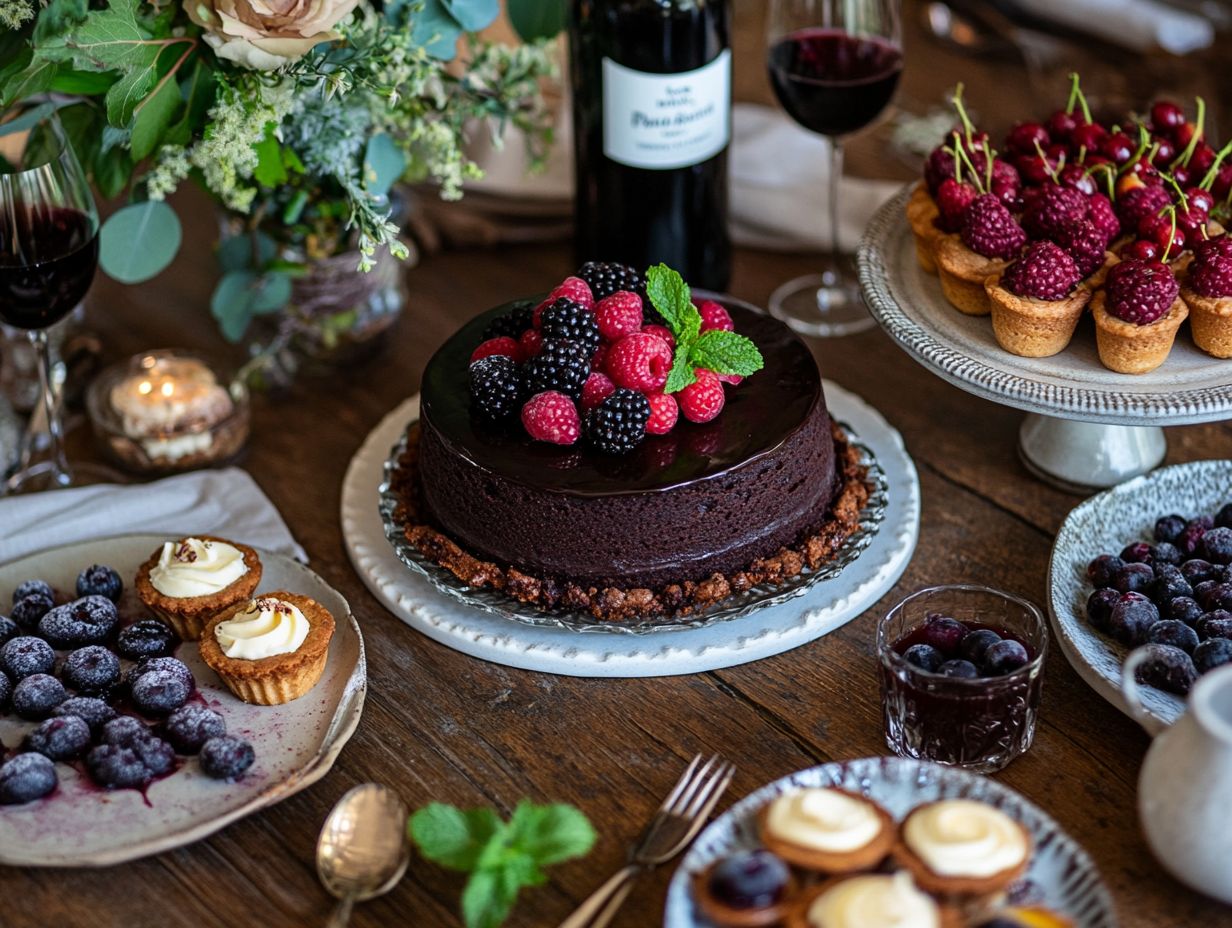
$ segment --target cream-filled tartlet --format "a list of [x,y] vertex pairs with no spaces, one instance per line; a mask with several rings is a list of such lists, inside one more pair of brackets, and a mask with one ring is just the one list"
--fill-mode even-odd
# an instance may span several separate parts
[[1031,839],[1023,826],[997,808],[975,800],[949,799],[918,806],[903,821],[894,851],[895,860],[912,874],[918,884],[927,891],[943,894],[982,896],[1000,892],[1025,872],[1032,853]]
[[325,668],[335,623],[329,611],[311,598],[283,591],[275,591],[233,606],[220,613],[208,624],[200,642],[201,658],[241,700],[258,705],[279,705],[299,698],[317,683]]
[[252,595],[261,580],[262,568],[257,552],[248,546],[212,536],[195,536],[167,542],[138,568],[134,586],[142,603],[158,617],[169,624],[183,640],[199,639],[206,625],[213,616]]
[[845,873],[872,868],[881,862],[894,846],[895,834],[893,818],[875,802],[858,795],[834,788],[805,788],[778,797],[760,811],[759,820],[761,838],[767,848],[796,866],[831,874]]
[[893,874],[863,874],[836,878],[822,883],[805,895],[786,921],[787,928],[949,928],[957,923],[954,913],[943,910],[936,900],[920,890],[907,872],[900,871]]

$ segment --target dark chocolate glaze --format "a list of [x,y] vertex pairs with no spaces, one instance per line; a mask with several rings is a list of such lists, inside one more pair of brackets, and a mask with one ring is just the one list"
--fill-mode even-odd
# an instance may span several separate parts
[[765,368],[728,393],[725,408],[714,422],[699,426],[682,421],[670,435],[650,438],[632,454],[620,458],[601,454],[584,444],[564,448],[531,441],[517,426],[502,431],[470,416],[467,362],[489,320],[510,308],[505,305],[480,316],[463,327],[430,360],[422,380],[420,465],[422,498],[431,521],[473,553],[525,571],[586,584],[654,587],[738,570],[792,542],[824,521],[836,487],[834,447],[816,362],[804,344],[779,321],[738,306],[728,306],[738,331],[753,339],[763,353]]

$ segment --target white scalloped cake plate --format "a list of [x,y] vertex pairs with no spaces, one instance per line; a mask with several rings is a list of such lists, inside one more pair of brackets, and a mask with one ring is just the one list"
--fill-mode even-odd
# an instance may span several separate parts
[[[146,791],[98,789],[72,766],[56,764],[61,785],[49,797],[21,806],[0,806],[0,864],[19,866],[106,866],[156,854],[200,840],[239,819],[277,803],[315,783],[327,773],[358,725],[366,693],[366,666],[362,636],[345,598],[304,565],[280,554],[260,550],[263,569],[259,591],[287,590],[312,597],[330,611],[337,622],[323,678],[302,698],[282,706],[251,706],[234,696],[200,658],[194,643],[181,644],[175,656],[190,666],[204,702],[223,716],[228,732],[251,741],[256,757],[253,767],[235,784],[205,777],[194,758],[187,758],[176,772],[151,784]],[[24,579],[42,578],[58,590],[72,591],[78,571],[96,562],[114,567],[125,580],[122,614],[141,612],[130,587],[137,568],[168,536],[143,533],[89,541],[37,553],[0,566],[0,602],[7,604],[13,588]],[[11,717],[0,720],[0,738],[12,748],[32,725]]]
[[[1087,564],[1100,553],[1117,553],[1134,540],[1150,540],[1156,519],[1175,512],[1190,518],[1200,515],[1212,515],[1232,498],[1232,460],[1205,460],[1166,467],[1121,484],[1092,497],[1075,507],[1063,522],[1054,543],[1049,565],[1047,599],[1052,625],[1062,651],[1079,674],[1099,695],[1133,718],[1121,688],[1121,667],[1130,649],[1092,628],[1086,620],[1086,602],[1093,589],[1086,575]],[[1185,712],[1186,700],[1151,686],[1138,687],[1149,722],[1144,724],[1153,735],[1175,722]]]
[[1080,928],[1118,928],[1111,895],[1089,854],[1044,811],[1009,788],[993,780],[955,768],[903,758],[883,757],[830,763],[803,770],[770,783],[753,792],[711,823],[697,838],[674,873],[667,893],[664,928],[716,928],[696,910],[690,886],[693,876],[720,857],[759,846],[755,813],[773,798],[798,788],[836,786],[873,799],[899,820],[919,804],[940,799],[967,798],[988,803],[1000,809],[1022,824],[1033,838],[1035,850],[1023,880],[1014,889],[1028,902],[1044,905],[1071,918]]
[[849,424],[862,442],[871,448],[886,475],[889,487],[885,518],[868,548],[837,577],[819,583],[800,597],[739,619],[695,629],[666,629],[643,635],[533,627],[464,605],[435,589],[428,580],[402,563],[386,538],[378,507],[378,491],[386,459],[408,425],[418,416],[418,396],[411,397],[390,412],[370,433],[350,462],[341,493],[341,519],[347,549],[355,568],[373,594],[397,617],[427,636],[468,655],[518,668],[582,677],[646,677],[697,673],[759,660],[806,644],[859,616],[891,588],[904,571],[915,548],[919,530],[920,495],[917,472],[899,434],[867,402],[827,380],[823,386],[832,417]]
[[1232,415],[1232,363],[1209,356],[1196,347],[1185,325],[1165,363],[1152,372],[1136,376],[1119,374],[1105,368],[1098,358],[1093,323],[1084,315],[1068,348],[1050,358],[1023,358],[1007,352],[996,342],[989,317],[972,317],[955,310],[943,296],[938,278],[923,271],[916,260],[913,236],[903,211],[911,191],[910,185],[880,208],[869,224],[859,250],[861,285],[871,313],[900,346],[936,375],[978,396],[1031,412],[1118,425],[1176,425],[1224,419]]

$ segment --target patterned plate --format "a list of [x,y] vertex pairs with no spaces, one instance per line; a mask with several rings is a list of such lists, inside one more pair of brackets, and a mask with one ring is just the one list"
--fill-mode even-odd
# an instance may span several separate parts
[[[1048,606],[1059,645],[1075,669],[1100,695],[1127,714],[1131,714],[1121,691],[1121,666],[1130,649],[1092,629],[1085,619],[1085,604],[1092,590],[1086,575],[1086,565],[1099,553],[1116,552],[1135,539],[1149,540],[1157,518],[1175,512],[1189,517],[1213,513],[1232,499],[1232,460],[1209,460],[1168,467],[1118,485],[1083,502],[1068,514],[1054,542],[1048,577]],[[1153,724],[1147,726],[1153,735],[1178,719],[1185,709],[1184,699],[1147,685],[1138,689],[1144,706]]]
[[402,562],[424,576],[439,591],[465,604],[505,618],[533,626],[580,632],[640,634],[696,629],[742,617],[764,608],[784,603],[802,595],[817,583],[836,577],[871,544],[885,516],[888,486],[885,474],[869,448],[861,443],[850,426],[840,423],[852,446],[857,449],[868,471],[869,499],[861,511],[859,527],[833,559],[816,570],[807,567],[797,576],[778,584],[762,584],[730,597],[722,603],[679,619],[654,619],[625,623],[598,623],[590,613],[577,611],[541,611],[512,599],[497,589],[475,589],[420,553],[406,538],[403,523],[394,517],[400,501],[391,489],[392,474],[406,446],[405,434],[393,448],[385,464],[383,480],[379,488],[379,509],[386,537]]
[[766,785],[742,800],[713,822],[693,844],[672,878],[667,895],[664,928],[714,928],[695,908],[691,891],[692,877],[716,859],[758,845],[755,812],[776,796],[800,787],[837,786],[872,798],[899,819],[917,805],[938,799],[963,797],[984,801],[1004,811],[1027,829],[1035,843],[1035,852],[1020,889],[1023,901],[1038,902],[1066,915],[1083,928],[1114,928],[1118,925],[1109,891],[1088,854],[1045,812],[1014,791],[990,779],[950,767],[908,759],[887,757],[831,763],[800,771]]
[[996,343],[989,318],[966,316],[952,308],[942,294],[937,278],[922,271],[916,261],[913,236],[902,212],[911,191],[910,185],[889,201],[873,216],[859,250],[861,285],[870,311],[900,346],[938,376],[975,395],[1031,412],[1116,425],[1175,425],[1225,419],[1232,413],[1232,364],[1209,357],[1194,346],[1186,328],[1182,330],[1167,361],[1155,371],[1141,376],[1125,376],[1108,370],[1099,362],[1092,325],[1084,319],[1068,348],[1051,358],[1022,358],[1005,351]]

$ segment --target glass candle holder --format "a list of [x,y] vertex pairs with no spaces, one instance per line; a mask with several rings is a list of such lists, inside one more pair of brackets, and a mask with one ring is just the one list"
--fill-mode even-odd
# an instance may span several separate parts
[[[1047,624],[1036,605],[1010,594],[978,585],[950,585],[920,589],[892,608],[878,623],[877,637],[886,743],[899,756],[930,760],[984,773],[1000,770],[1029,748],[1034,736],[1042,686],[1042,670],[1048,644]],[[904,658],[903,651],[923,638],[925,621],[937,614],[959,620],[971,630],[990,629],[1002,638],[1013,638],[1026,648],[1027,663],[1005,674],[963,678],[926,670]]]
[[249,435],[249,396],[244,384],[227,376],[200,356],[172,348],[145,352],[101,372],[87,392],[87,407],[95,437],[109,457],[127,470],[141,474],[173,473],[222,464],[236,457],[245,446]]

